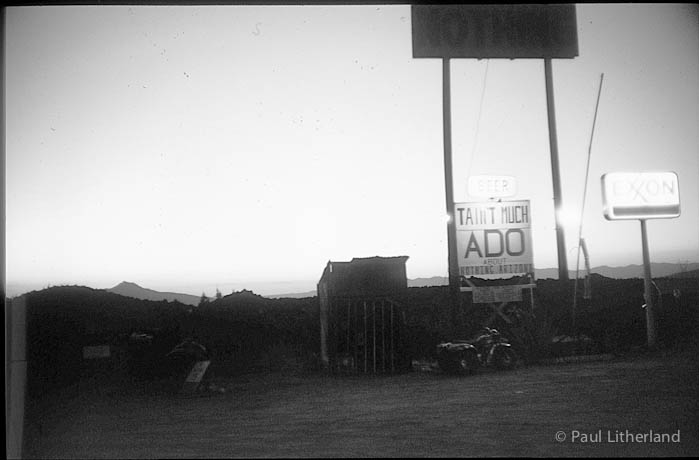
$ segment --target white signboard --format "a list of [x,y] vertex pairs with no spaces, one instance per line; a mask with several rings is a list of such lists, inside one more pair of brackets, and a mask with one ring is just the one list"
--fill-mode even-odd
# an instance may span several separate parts
[[676,173],[670,172],[636,173],[619,172],[604,174],[601,179],[602,183],[602,192],[605,217],[609,220],[630,219],[670,218],[678,217],[680,213],[679,185]]
[[531,216],[529,199],[518,201],[485,202],[477,203],[455,203],[455,217],[457,233],[457,243],[459,274],[468,277],[474,276],[488,278],[508,278],[515,275],[534,272],[531,238]]
[[205,361],[199,361],[195,362],[186,378],[183,386],[181,391],[184,393],[191,393],[196,391],[200,384],[202,379],[208,368],[211,361],[207,360]]
[[193,366],[191,370],[186,379],[186,382],[191,383],[199,383],[202,379],[211,361],[206,361],[197,361]]
[[477,175],[479,176],[470,176],[468,180],[468,194],[473,197],[484,198],[498,198],[511,197],[516,195],[516,178],[509,176]]
[[511,302],[517,302],[522,300],[522,285],[507,285],[505,286],[490,286],[474,287],[472,291],[473,295],[473,303],[479,303]]

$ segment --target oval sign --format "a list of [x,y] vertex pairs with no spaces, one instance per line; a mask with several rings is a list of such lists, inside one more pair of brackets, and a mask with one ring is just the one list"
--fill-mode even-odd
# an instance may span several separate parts
[[516,195],[516,178],[512,176],[479,175],[477,176],[470,176],[468,180],[468,195],[481,198],[497,198],[510,197]]

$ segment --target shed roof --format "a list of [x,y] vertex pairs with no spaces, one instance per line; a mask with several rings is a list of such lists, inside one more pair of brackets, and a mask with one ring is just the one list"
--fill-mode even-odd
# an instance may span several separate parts
[[405,264],[409,257],[405,256],[384,257],[375,256],[363,258],[354,258],[348,262],[338,262],[328,261],[318,285],[324,284],[333,295],[352,295],[388,293],[407,288],[407,279],[405,275]]

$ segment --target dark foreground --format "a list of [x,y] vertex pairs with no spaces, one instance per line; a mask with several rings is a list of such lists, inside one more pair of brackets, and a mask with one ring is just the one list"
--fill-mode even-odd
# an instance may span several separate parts
[[[453,377],[432,373],[416,373],[378,378],[263,375],[216,381],[229,390],[224,394],[205,393],[192,397],[179,397],[137,385],[126,391],[114,385],[84,383],[47,402],[28,408],[25,450],[27,458],[267,457],[468,456],[695,456],[699,455],[699,375],[695,353],[672,354],[660,353],[617,358],[611,361],[528,367],[505,373],[489,373],[468,377]],[[679,434],[680,442],[609,442],[627,431],[632,434],[659,433]],[[584,435],[597,442],[582,442]]]

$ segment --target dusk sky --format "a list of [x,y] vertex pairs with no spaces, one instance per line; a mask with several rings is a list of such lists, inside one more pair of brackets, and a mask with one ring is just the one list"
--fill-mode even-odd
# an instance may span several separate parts
[[[313,290],[328,260],[345,261],[357,257],[407,255],[408,278],[447,276],[447,256],[442,133],[441,60],[412,58],[410,5],[318,6],[142,7],[138,6],[16,7],[6,9],[6,267],[8,295],[67,283],[107,289],[126,279],[148,288],[196,294],[247,288],[263,294]],[[687,4],[583,4],[577,6],[579,57],[552,62],[563,203],[569,215],[578,216],[582,202],[586,157],[601,72],[604,76],[582,226],[592,266],[642,264],[639,221],[608,221],[603,217],[600,176],[616,171],[674,171],[678,174],[682,213],[680,218],[648,221],[648,236],[652,262],[699,261],[699,7]],[[486,174],[515,176],[518,200],[531,200],[534,263],[537,268],[557,267],[543,59],[452,60],[454,196],[457,202],[478,200],[466,194],[468,176]],[[577,226],[573,221],[566,231],[569,267],[575,269]]]

